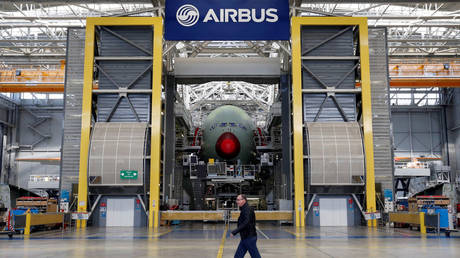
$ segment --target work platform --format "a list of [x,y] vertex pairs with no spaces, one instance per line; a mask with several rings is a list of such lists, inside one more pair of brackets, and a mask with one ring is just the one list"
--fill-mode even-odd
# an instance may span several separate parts
[[[80,231],[67,231],[41,232],[33,233],[28,239],[21,235],[15,235],[12,241],[6,236],[0,235],[0,248],[2,257],[50,257],[59,252],[59,256],[72,257],[187,257],[191,258],[196,257],[202,258],[209,257],[233,257],[239,241],[239,237],[231,238],[230,231],[236,227],[236,223],[230,223],[228,231],[223,223],[184,223],[175,226],[161,227],[157,232],[142,228],[113,227],[107,228],[90,228]],[[291,226],[278,226],[271,223],[257,223],[258,240],[257,244],[262,257],[406,257],[417,253],[417,257],[432,257],[437,254],[441,254],[453,257],[460,252],[460,233],[455,233],[449,238],[432,234],[422,237],[418,231],[388,228],[388,229],[360,227],[309,227],[307,231],[303,230],[296,232],[296,228]]]

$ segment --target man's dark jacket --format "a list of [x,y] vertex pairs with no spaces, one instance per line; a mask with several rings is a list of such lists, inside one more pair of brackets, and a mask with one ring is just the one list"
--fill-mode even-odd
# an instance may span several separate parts
[[246,203],[239,209],[241,210],[240,215],[238,219],[238,228],[233,231],[232,232],[233,235],[240,233],[241,239],[245,239],[249,237],[257,236],[255,225],[255,214],[253,209]]

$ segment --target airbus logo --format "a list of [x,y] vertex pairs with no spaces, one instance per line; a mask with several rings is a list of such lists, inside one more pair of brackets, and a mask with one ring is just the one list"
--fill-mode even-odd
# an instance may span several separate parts
[[[274,8],[269,8],[267,9],[217,9],[219,10],[210,9],[207,11],[202,22],[205,23],[211,22],[220,23],[244,23],[253,22],[257,23],[268,22],[274,23],[279,20],[278,13],[277,15],[278,10]],[[188,27],[195,25],[198,21],[200,16],[198,9],[194,6],[190,4],[185,4],[178,8],[176,14],[176,18],[179,23],[183,26]]]
[[218,23],[226,23],[230,22],[237,23],[247,23],[252,21],[256,23],[269,22],[273,23],[278,21],[279,19],[277,14],[278,10],[274,8],[270,8],[266,9],[221,9],[217,12],[213,9],[209,9],[203,21],[205,23],[212,21]]
[[189,4],[185,4],[178,8],[178,9],[176,13],[176,18],[179,23],[183,26],[188,27],[195,25],[198,22],[199,18],[199,13],[198,9],[194,6]]

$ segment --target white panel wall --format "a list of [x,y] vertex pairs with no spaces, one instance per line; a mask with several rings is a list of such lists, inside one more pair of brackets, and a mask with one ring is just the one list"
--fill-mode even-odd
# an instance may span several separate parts
[[134,199],[132,198],[129,199],[125,198],[107,198],[107,212],[106,225],[107,227],[112,226],[119,226],[134,227]]
[[320,226],[348,226],[347,219],[347,204],[345,198],[320,198]]

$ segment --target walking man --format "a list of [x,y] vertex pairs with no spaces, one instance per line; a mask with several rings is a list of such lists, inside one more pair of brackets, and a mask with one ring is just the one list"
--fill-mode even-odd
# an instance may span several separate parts
[[238,205],[240,209],[240,215],[238,219],[238,228],[231,232],[232,237],[239,233],[240,233],[241,240],[238,247],[234,257],[237,258],[243,258],[248,250],[252,258],[259,258],[261,257],[258,250],[256,245],[257,239],[257,235],[255,225],[255,215],[254,211],[247,203],[247,199],[245,195],[242,194],[238,195],[236,200]]

